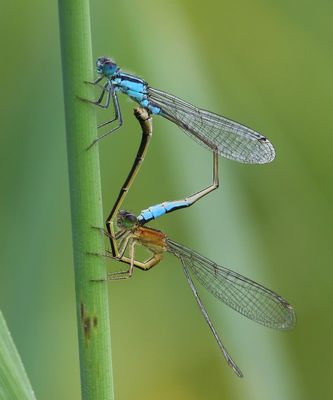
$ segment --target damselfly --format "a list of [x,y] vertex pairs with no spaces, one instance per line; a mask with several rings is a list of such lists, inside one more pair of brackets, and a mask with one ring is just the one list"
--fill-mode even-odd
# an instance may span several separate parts
[[[170,94],[150,87],[144,80],[121,71],[117,64],[107,57],[99,57],[96,63],[96,70],[99,76],[94,82],[87,82],[96,85],[105,78],[106,80],[99,98],[95,101],[88,101],[102,108],[108,108],[112,99],[115,112],[114,118],[99,125],[98,129],[118,120],[117,126],[99,136],[92,144],[120,128],[123,122],[118,100],[117,93],[122,92],[138,103],[153,115],[160,115],[176,124],[187,134],[206,148],[216,151],[222,156],[239,162],[261,164],[271,162],[275,156],[274,148],[267,138],[259,133],[243,125],[214,113],[196,107]],[[102,103],[106,94],[106,102]]]
[[[269,327],[283,330],[292,328],[295,323],[295,315],[292,306],[283,298],[274,292],[255,282],[233,271],[218,265],[210,260],[170,239],[160,231],[144,226],[148,221],[158,218],[166,213],[190,206],[218,186],[218,160],[217,153],[213,152],[213,181],[210,186],[182,200],[165,202],[148,208],[140,213],[138,217],[126,211],[118,211],[143,160],[152,132],[152,124],[147,112],[142,109],[136,109],[135,114],[142,127],[142,139],[133,166],[122,187],[115,203],[106,222],[107,229],[111,244],[111,257],[130,265],[127,270],[109,273],[107,279],[112,280],[126,279],[132,276],[134,267],[147,271],[161,261],[165,252],[170,252],[181,260],[185,276],[202,314],[204,317],[228,363],[239,377],[243,376],[241,371],[231,357],[223,344],[219,335],[215,329],[195,287],[191,274],[210,292],[220,300],[240,313],[261,324]],[[151,251],[151,257],[144,261],[139,261],[136,257],[135,248],[138,244]],[[117,233],[114,226],[114,219],[117,219]]]
[[[240,378],[244,375],[231,357],[223,344],[219,335],[215,329],[195,287],[191,274],[211,293],[218,299],[241,314],[258,323],[271,328],[284,330],[291,329],[295,323],[295,316],[293,308],[284,298],[267,288],[231,270],[221,266],[190,249],[170,239],[161,231],[144,226],[136,216],[126,211],[118,212],[117,225],[119,230],[113,238],[117,242],[116,257],[119,261],[129,264],[128,270],[108,274],[108,279],[113,280],[124,279],[132,277],[134,267],[144,270],[149,270],[161,261],[165,252],[171,253],[180,259],[186,278],[204,317],[228,363]],[[141,245],[150,251],[151,255],[146,261],[137,261],[135,250],[137,245]]]

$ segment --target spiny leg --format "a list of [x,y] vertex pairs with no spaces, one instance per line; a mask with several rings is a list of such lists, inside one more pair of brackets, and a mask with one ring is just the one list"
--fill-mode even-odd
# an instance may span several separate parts
[[117,243],[117,252],[118,253],[114,254],[108,250],[107,249],[105,254],[94,253],[90,252],[87,254],[99,256],[103,256],[117,260],[120,260],[123,256],[125,252],[128,245],[129,240],[133,238],[133,236],[130,231],[124,228],[121,229],[113,235],[112,235],[106,230],[104,228],[91,226],[91,229],[99,231],[103,235],[108,237],[113,242]]
[[130,256],[129,261],[130,259],[128,270],[121,271],[108,273],[107,276],[107,280],[115,280],[128,279],[132,277],[135,260],[135,247],[137,243],[137,241],[131,237],[129,237],[126,241],[123,247],[123,248],[119,254],[119,260],[121,260],[124,258],[124,254],[129,244],[130,248]]
[[[113,256],[109,251],[106,251],[106,254],[89,253],[90,255],[103,256],[114,259],[118,261],[123,261],[122,258],[124,258],[124,254],[129,244],[130,244],[131,248],[131,257],[132,258],[128,259],[131,262],[127,262],[127,257],[126,258],[125,264],[133,264],[134,260],[134,252],[135,240],[132,235],[122,239],[125,241],[120,252],[118,257]],[[101,282],[109,280],[115,280],[126,279],[132,276],[133,266],[128,268],[130,269],[108,273],[106,278],[102,279],[91,280],[94,282]]]
[[[118,98],[114,90],[113,88],[111,92],[113,104],[114,105],[115,117],[111,120],[105,122],[98,125],[97,128],[100,128],[109,124],[119,119],[121,122],[122,124],[122,118],[121,114],[120,109]],[[109,100],[110,102],[110,99]]]
[[91,229],[96,230],[97,230],[102,234],[107,237],[113,240],[118,240],[128,231],[124,228],[121,229],[113,235],[106,230],[105,228],[92,226]]
[[[110,257],[119,261],[131,265],[127,271],[113,272],[108,274],[108,277],[113,277],[111,276],[126,274],[126,277],[131,277],[132,275],[134,266],[140,269],[144,270],[148,270],[160,262],[163,256],[164,250],[162,247],[160,251],[155,251],[146,246],[146,248],[153,254],[149,258],[142,262],[135,259],[135,246],[140,242],[140,238],[137,234],[127,230],[128,236],[126,233],[119,244],[119,251],[117,256],[113,256],[111,252]],[[125,253],[128,247],[130,248],[130,252],[129,257],[125,256]]]
[[98,125],[97,128],[100,128],[113,122],[117,120],[119,120],[119,126],[112,129],[112,130],[107,132],[98,138],[102,138],[117,129],[121,126],[123,122],[122,117],[121,110],[119,105],[119,101],[116,93],[112,87],[111,88],[111,94],[114,107],[115,115],[115,117],[111,120],[105,122]]
[[117,259],[121,259],[123,258],[125,253],[128,246],[128,245],[132,243],[134,239],[133,240],[133,235],[128,235],[121,239],[121,241],[119,245],[120,250],[119,251],[118,256],[114,257]]
[[[142,270],[147,271],[149,270],[160,262],[162,258],[162,254],[160,253],[153,253],[152,257],[148,258],[146,261],[142,262],[134,259],[133,262],[133,266],[134,266]],[[122,258],[117,260],[130,265],[132,261],[132,259],[128,257],[124,256]]]
[[[108,108],[110,103],[110,91],[109,87],[110,85],[109,81],[107,81],[102,88],[101,94],[100,95],[97,100],[92,100],[79,97],[82,101],[95,105],[104,109]],[[105,104],[101,104],[102,101],[106,92],[107,92],[107,97],[106,102]]]
[[[109,88],[109,82],[107,82],[104,86],[101,93],[99,97],[95,102],[90,102],[104,109],[106,109],[108,108],[110,104],[111,92]],[[107,92],[107,96],[105,104],[101,104],[102,101],[106,92]]]
[[87,150],[88,150],[99,141],[107,136],[112,133],[113,133],[118,130],[122,126],[123,122],[122,116],[119,104],[117,95],[111,87],[110,91],[108,91],[108,103],[110,100],[110,95],[112,96],[113,102],[115,109],[115,113],[116,117],[114,119],[100,125],[97,127],[101,127],[112,122],[116,120],[118,120],[118,125],[105,133],[99,136],[88,146]]
[[97,85],[104,77],[105,76],[100,76],[94,81],[84,81],[84,83],[93,85]]
[[128,278],[132,277],[134,265],[135,249],[136,242],[134,240],[130,245],[130,257],[131,261],[128,273]]
[[162,259],[162,253],[153,253],[152,257],[148,259],[144,262],[141,262],[137,261],[134,265],[140,269],[147,271],[149,270],[159,263]]

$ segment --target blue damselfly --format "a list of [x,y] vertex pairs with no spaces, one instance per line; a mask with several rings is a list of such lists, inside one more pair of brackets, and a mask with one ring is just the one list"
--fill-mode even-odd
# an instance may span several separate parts
[[[217,151],[219,155],[239,162],[261,164],[271,162],[275,156],[275,152],[273,146],[267,138],[259,133],[241,124],[214,113],[196,107],[166,92],[152,88],[142,79],[124,72],[108,57],[99,57],[96,63],[96,70],[99,76],[94,82],[87,82],[96,85],[106,78],[99,98],[95,101],[88,101],[102,108],[108,108],[112,99],[115,112],[114,118],[97,126],[101,128],[118,120],[118,125],[96,138],[92,145],[102,138],[122,127],[123,120],[118,100],[117,93],[121,91],[154,115],[160,115],[178,125],[182,130],[196,141],[210,150]],[[104,95],[107,99],[103,105]]]

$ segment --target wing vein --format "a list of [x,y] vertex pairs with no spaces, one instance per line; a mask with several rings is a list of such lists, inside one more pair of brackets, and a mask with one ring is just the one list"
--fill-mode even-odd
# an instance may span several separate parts
[[241,314],[256,322],[269,327],[277,329],[289,329],[293,327],[295,323],[295,315],[292,306],[281,296],[269,289],[227,268],[218,265],[210,260],[191,250],[169,239],[168,240],[168,250],[175,255],[183,260],[192,274],[204,287],[218,299]]
[[221,156],[240,162],[261,164],[271,162],[275,156],[275,151],[273,146],[266,137],[255,131],[243,125],[219,115],[205,110],[200,109],[168,93],[149,87],[148,88],[148,95],[149,99],[153,105],[161,109],[161,115],[178,125],[182,129],[197,142],[207,148],[217,150]]

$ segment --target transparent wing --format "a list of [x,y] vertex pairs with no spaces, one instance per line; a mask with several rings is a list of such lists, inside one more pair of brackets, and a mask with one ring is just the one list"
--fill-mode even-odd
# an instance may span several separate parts
[[255,131],[245,126],[214,113],[197,108],[190,104],[174,96],[162,91],[148,87],[148,94],[150,101],[161,109],[161,115],[178,125],[182,129],[197,142],[210,149],[217,150],[220,155],[239,162],[261,164],[271,162],[275,156],[274,148],[267,138]]
[[205,319],[223,354],[228,363],[228,364],[239,377],[243,377],[243,373],[232,358],[223,344],[221,339],[219,335],[215,329],[205,308],[199,296],[195,286],[189,272],[186,264],[182,258],[181,260],[185,276],[188,282],[194,296],[202,314]]
[[219,265],[191,250],[169,239],[168,240],[168,251],[180,258],[182,262],[204,287],[217,298],[235,310],[254,321],[268,327],[285,330],[293,327],[295,323],[295,315],[292,306],[283,298],[274,292],[255,282],[245,277]]

